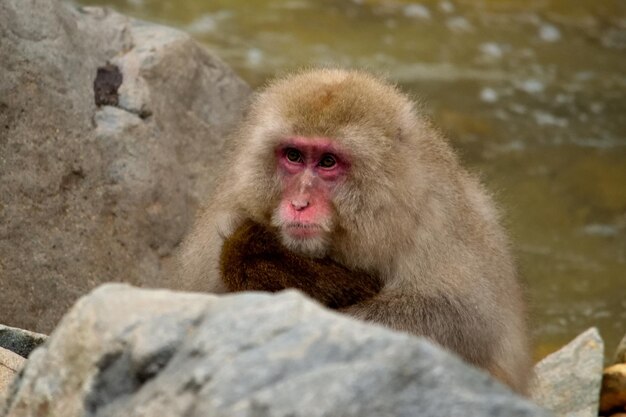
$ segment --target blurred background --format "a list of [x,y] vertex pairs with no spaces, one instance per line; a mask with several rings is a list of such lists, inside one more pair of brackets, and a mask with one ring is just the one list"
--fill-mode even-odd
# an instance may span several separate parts
[[480,175],[504,210],[506,224],[511,234],[522,280],[526,281],[537,359],[560,347],[589,326],[600,327],[609,356],[626,330],[626,0],[424,0],[419,2],[374,0],[78,0],[76,4],[106,6],[135,17],[176,27],[188,32],[234,68],[253,88],[262,85],[268,78],[302,66],[323,65],[363,68],[384,74],[424,105],[426,111],[450,138],[465,164]]

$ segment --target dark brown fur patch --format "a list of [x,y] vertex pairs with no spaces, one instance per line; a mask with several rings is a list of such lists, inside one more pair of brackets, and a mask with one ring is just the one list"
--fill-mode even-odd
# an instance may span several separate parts
[[328,258],[320,259],[313,259],[289,251],[282,246],[272,231],[250,220],[239,228],[224,243],[220,257],[220,272],[225,284],[231,292],[248,291],[265,291],[274,292],[289,288],[298,289],[330,308],[343,308],[368,299],[377,294],[383,286],[378,278],[362,272],[352,271]]

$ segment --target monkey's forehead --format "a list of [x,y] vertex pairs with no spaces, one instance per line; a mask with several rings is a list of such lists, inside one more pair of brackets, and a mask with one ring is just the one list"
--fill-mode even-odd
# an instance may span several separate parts
[[309,135],[336,136],[345,126],[358,126],[377,130],[381,135],[394,136],[403,125],[412,123],[406,117],[413,117],[412,104],[405,95],[401,94],[395,87],[367,74],[355,71],[329,70],[317,70],[302,73],[277,81],[260,94],[256,104],[257,112],[262,114],[267,111],[277,111],[279,117],[286,121],[293,130],[292,134]]

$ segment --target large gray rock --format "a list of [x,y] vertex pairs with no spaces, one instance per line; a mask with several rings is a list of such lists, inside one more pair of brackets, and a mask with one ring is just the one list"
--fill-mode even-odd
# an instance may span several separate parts
[[553,411],[559,416],[574,417],[594,417],[598,416],[599,397],[601,384],[604,353],[603,341],[596,328],[590,328],[558,351],[546,357],[535,366],[535,378],[532,388],[531,398],[542,406]]
[[128,286],[116,284],[104,286],[79,301],[65,317],[45,345],[32,353],[21,378],[13,388],[15,393],[0,413],[2,417],[41,416],[79,417],[132,416],[160,417],[241,416],[464,416],[543,416],[547,413],[513,393],[486,374],[471,367],[427,341],[369,324],[358,322],[324,309],[294,291],[276,294],[246,293],[220,297],[212,295],[136,289]]
[[[232,71],[185,34],[171,29],[134,20],[106,10],[91,8],[77,10],[57,0],[1,0],[0,9],[0,207],[0,322],[41,332],[49,332],[65,310],[80,296],[101,282],[121,279],[139,285],[163,284],[167,279],[166,265],[191,220],[199,200],[210,191],[225,136],[240,117],[250,89]],[[99,106],[95,104],[94,85],[98,69],[107,65],[122,74],[108,79],[104,71],[97,84]]]

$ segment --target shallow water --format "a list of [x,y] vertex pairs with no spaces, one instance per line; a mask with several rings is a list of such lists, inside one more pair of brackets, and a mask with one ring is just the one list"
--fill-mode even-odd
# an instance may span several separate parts
[[491,0],[423,1],[417,4],[404,1],[290,0],[276,1],[188,0],[80,0],[82,5],[107,5],[132,16],[183,28],[213,50],[255,87],[277,73],[304,66],[324,64],[365,68],[386,74],[425,104],[426,110],[447,133],[467,165],[481,174],[506,214],[507,225],[513,237],[521,273],[528,285],[537,358],[553,351],[590,326],[598,326],[604,338],[609,356],[626,330],[626,3],[622,0]]

